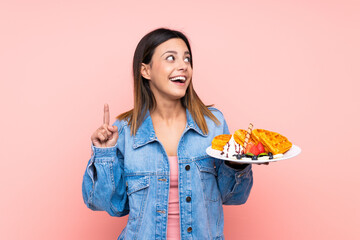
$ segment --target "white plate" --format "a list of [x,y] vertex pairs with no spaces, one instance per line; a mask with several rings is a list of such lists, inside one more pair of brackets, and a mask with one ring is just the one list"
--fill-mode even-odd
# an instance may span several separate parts
[[239,160],[235,159],[226,158],[225,156],[221,155],[221,151],[213,149],[212,149],[210,145],[206,150],[206,152],[209,156],[223,160],[233,161],[233,162],[250,164],[254,164],[272,162],[279,161],[292,158],[300,154],[301,152],[301,148],[295,145],[292,145],[291,149],[284,153],[282,157],[274,159],[262,160],[261,159],[261,158],[257,160],[253,160],[249,158],[243,158]]

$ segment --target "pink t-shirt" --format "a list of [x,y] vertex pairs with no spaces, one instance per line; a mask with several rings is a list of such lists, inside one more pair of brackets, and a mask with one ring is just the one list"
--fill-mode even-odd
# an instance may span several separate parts
[[170,170],[170,188],[169,197],[168,216],[167,239],[168,240],[179,240],[180,238],[180,231],[179,208],[179,204],[178,181],[178,160],[177,156],[169,156]]

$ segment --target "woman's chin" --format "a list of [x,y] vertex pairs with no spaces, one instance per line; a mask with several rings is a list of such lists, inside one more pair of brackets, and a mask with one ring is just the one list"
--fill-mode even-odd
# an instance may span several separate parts
[[185,96],[186,91],[174,91],[169,94],[171,97],[171,99],[175,100],[179,100]]
[[186,92],[186,87],[182,88],[178,88],[174,87],[176,88],[170,88],[168,94],[169,92],[169,95],[176,99],[180,99],[185,96]]

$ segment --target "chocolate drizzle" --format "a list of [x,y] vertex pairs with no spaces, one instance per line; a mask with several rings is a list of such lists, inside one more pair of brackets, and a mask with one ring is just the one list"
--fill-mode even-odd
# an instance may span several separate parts
[[[228,152],[230,148],[230,145],[228,141],[224,147],[224,149],[221,153],[222,156],[225,152],[224,151],[227,146],[227,150],[226,151]],[[226,159],[228,156],[228,154],[226,154]]]

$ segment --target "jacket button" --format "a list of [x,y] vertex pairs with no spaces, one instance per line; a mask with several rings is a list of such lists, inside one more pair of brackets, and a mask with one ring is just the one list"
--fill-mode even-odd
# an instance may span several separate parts
[[187,198],[186,196],[186,201],[189,202],[191,201],[191,197],[189,195]]
[[187,171],[190,170],[190,165],[186,165],[185,168]]
[[188,231],[189,233],[192,231],[192,227],[188,227],[187,229],[187,233]]

